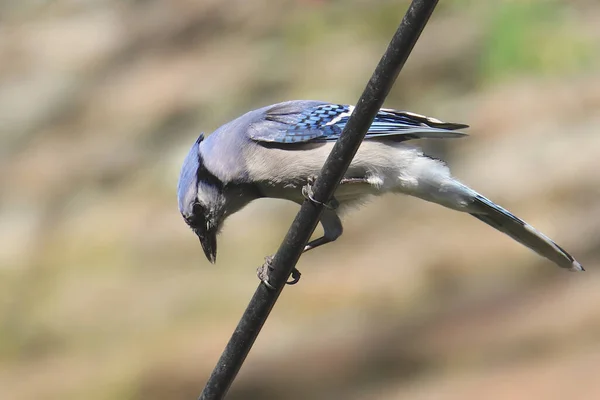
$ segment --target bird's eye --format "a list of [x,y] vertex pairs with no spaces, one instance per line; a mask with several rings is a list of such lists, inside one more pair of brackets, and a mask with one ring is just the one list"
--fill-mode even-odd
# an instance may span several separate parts
[[190,215],[184,216],[184,219],[189,226],[193,229],[204,226],[206,222],[204,214],[204,210],[201,204],[195,203],[192,207],[192,212]]
[[199,203],[197,202],[193,204],[192,209],[193,215],[203,215],[204,213],[204,207]]

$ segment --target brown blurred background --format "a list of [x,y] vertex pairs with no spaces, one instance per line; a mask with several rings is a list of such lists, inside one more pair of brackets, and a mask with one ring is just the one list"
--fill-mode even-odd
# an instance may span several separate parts
[[[176,188],[181,162],[195,138],[250,109],[289,99],[314,99],[354,104],[405,11],[408,1],[292,1],[21,0],[0,2],[0,399],[196,399],[258,282],[254,269],[277,248],[298,208],[292,204],[262,199],[228,220],[220,240],[218,265],[210,265],[177,210]],[[448,161],[457,177],[542,230],[575,255],[589,272],[569,274],[473,218],[407,197],[383,197],[345,219],[345,235],[338,241],[300,259],[301,283],[285,290],[231,390],[229,399],[600,399],[600,279],[597,273],[600,241],[600,4],[597,0],[530,1],[488,0],[442,0],[385,105],[471,125],[469,139],[422,144]]]

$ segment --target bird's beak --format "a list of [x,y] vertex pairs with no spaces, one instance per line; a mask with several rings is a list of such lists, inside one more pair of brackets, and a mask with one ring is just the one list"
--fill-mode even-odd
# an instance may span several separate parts
[[203,249],[206,256],[209,261],[214,264],[216,261],[217,246],[216,235],[216,230],[211,229],[204,232],[199,232],[198,236]]

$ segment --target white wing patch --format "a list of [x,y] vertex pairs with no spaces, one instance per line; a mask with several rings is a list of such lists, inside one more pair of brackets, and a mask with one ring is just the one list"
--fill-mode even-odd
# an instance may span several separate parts
[[334,125],[341,121],[341,119],[345,117],[349,117],[352,114],[355,107],[353,106],[348,106],[348,111],[341,113],[330,121],[325,124],[325,126],[329,126]]

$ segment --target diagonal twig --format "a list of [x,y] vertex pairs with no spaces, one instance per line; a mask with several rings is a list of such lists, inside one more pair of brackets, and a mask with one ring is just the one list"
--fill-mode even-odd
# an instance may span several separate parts
[[305,201],[290,228],[272,261],[272,271],[269,280],[274,289],[270,289],[261,282],[258,287],[200,396],[200,400],[211,400],[224,398],[282,290],[287,280],[298,261],[305,246],[317,225],[325,203],[331,198],[361,143],[376,114],[381,107],[424,27],[438,2],[437,0],[413,0],[391,41],[375,70],[346,125],[325,163],[313,187],[313,197],[316,201]]

